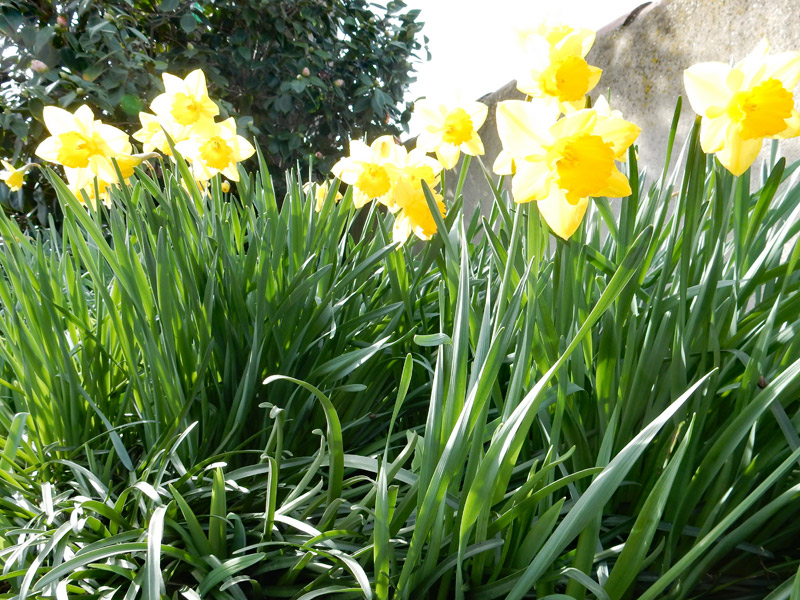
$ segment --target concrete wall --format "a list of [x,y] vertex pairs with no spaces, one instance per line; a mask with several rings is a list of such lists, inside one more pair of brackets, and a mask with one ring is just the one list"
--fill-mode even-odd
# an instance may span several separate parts
[[[753,49],[762,37],[768,37],[772,51],[800,51],[800,0],[661,0],[643,4],[629,15],[614,22],[599,31],[594,46],[587,57],[588,62],[603,69],[601,81],[591,94],[594,99],[600,94],[609,95],[612,108],[622,111],[624,117],[640,126],[642,131],[637,143],[641,165],[654,177],[662,172],[669,129],[678,95],[683,95],[683,70],[693,64],[705,61],[736,62]],[[487,151],[482,161],[489,170],[500,148],[494,117],[496,103],[503,100],[523,97],[512,82],[480,99],[490,106],[488,120],[480,132]],[[486,210],[491,204],[490,192],[479,167],[475,164],[470,170],[465,186],[465,206],[482,205]],[[676,153],[682,144],[694,120],[694,114],[685,98],[676,142]],[[781,152],[790,160],[800,159],[800,138],[781,142]]]

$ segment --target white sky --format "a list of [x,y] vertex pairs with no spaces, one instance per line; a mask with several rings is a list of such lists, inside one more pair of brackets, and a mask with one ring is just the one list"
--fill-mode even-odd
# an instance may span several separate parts
[[[417,81],[411,87],[407,98],[414,100],[422,96],[433,98],[458,92],[466,99],[476,99],[501,87],[515,78],[512,62],[508,58],[513,52],[513,30],[515,26],[543,19],[547,19],[596,30],[634,9],[646,0],[405,0],[408,9],[421,9],[419,19],[425,23],[423,32],[429,39],[428,47],[432,57],[430,62],[418,64]],[[412,118],[411,135],[419,133]]]

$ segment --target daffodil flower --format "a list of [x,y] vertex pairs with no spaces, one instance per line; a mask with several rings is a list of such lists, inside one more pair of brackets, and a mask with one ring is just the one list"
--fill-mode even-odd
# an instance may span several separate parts
[[373,199],[380,199],[391,191],[392,183],[387,166],[396,162],[398,153],[406,151],[394,141],[393,137],[388,135],[377,138],[370,146],[359,140],[352,140],[349,146],[350,154],[337,162],[331,169],[332,174],[345,183],[354,187],[353,201],[356,208],[360,208]]
[[623,119],[618,111],[611,111],[605,98],[601,96],[593,108],[576,111],[558,119],[558,108],[551,104],[535,102],[507,101],[498,104],[497,113],[498,132],[505,152],[501,170],[507,173],[513,162],[512,194],[516,203],[537,201],[540,213],[554,233],[567,240],[579,226],[588,205],[588,198],[597,196],[622,197],[630,195],[631,189],[627,178],[618,169],[614,161],[624,159],[625,153],[641,131],[639,127]]
[[43,118],[51,137],[47,138],[37,147],[35,154],[45,160],[64,166],[67,174],[71,179],[86,182],[96,176],[105,181],[116,181],[116,173],[110,159],[131,154],[131,148],[127,134],[119,129],[96,120],[90,108],[84,104],[76,110],[74,114],[55,106],[45,106],[43,112]]
[[[404,199],[404,204],[396,214],[393,229],[393,240],[395,244],[401,245],[405,243],[412,233],[421,240],[425,241],[430,240],[437,230],[436,223],[426,200],[422,187],[420,186],[417,193],[407,195]],[[445,206],[441,196],[434,192],[434,198],[441,215],[445,217]]]
[[793,92],[800,79],[800,52],[785,52],[768,56],[769,46],[765,39],[748,56],[732,67],[722,62],[709,62],[693,65],[684,72],[684,82],[691,107],[702,117],[700,135],[701,147],[705,153],[715,153],[719,161],[734,175],[742,175],[755,160],[766,138],[788,138],[800,135],[800,117],[794,105]]
[[484,155],[484,147],[478,132],[485,120],[489,108],[484,104],[479,102],[438,103],[426,100],[420,100],[415,103],[415,111],[421,118],[423,129],[417,139],[417,148],[427,152],[435,152],[440,163],[447,169],[455,167],[461,152],[473,156]]
[[134,139],[142,143],[144,152],[150,152],[153,150],[157,150],[168,156],[171,156],[171,149],[167,140],[167,134],[171,139],[175,143],[189,139],[193,128],[180,125],[172,119],[162,119],[155,115],[144,112],[140,112],[139,117],[142,127],[131,135]]
[[236,164],[255,154],[255,148],[244,137],[237,135],[235,121],[233,117],[218,123],[211,123],[209,127],[203,129],[201,133],[195,129],[189,139],[179,142],[175,146],[180,153],[191,161],[192,170],[196,179],[203,181],[208,180],[219,172],[232,181],[239,181],[239,176]]
[[[79,201],[86,203],[86,198],[95,209],[98,197],[95,191],[99,192],[99,199],[109,207],[111,203],[109,191],[111,187],[120,185],[120,179],[115,171],[112,177],[108,179],[91,175],[87,169],[66,169],[68,187]],[[159,156],[152,154],[128,155],[120,155],[113,158],[119,169],[122,184],[128,184],[129,178],[134,174],[134,167],[140,164],[146,159]]]
[[[315,212],[319,213],[322,209],[330,188],[330,181],[327,181],[319,183],[306,182],[303,186],[304,193],[308,194],[313,192],[315,203]],[[337,203],[344,197],[338,190],[334,198],[334,202]]]
[[20,190],[24,183],[24,175],[27,170],[27,166],[17,169],[10,163],[4,160],[0,160],[0,162],[4,168],[0,173],[0,178],[9,188],[13,192]]
[[589,65],[585,59],[595,40],[596,32],[586,29],[575,29],[566,25],[551,25],[543,23],[531,29],[518,31],[518,42],[521,47],[521,63],[518,67],[517,88],[532,98],[546,101],[556,105],[563,114],[584,108],[586,95],[597,85],[602,72],[599,68]]
[[183,79],[167,73],[162,74],[165,92],[156,97],[151,104],[151,110],[162,119],[170,119],[180,126],[193,126],[210,121],[219,113],[219,107],[208,97],[205,75],[200,68],[190,73]]
[[391,192],[378,200],[387,206],[392,213],[402,209],[413,200],[418,198],[422,190],[422,180],[432,189],[439,184],[439,179],[443,166],[439,161],[427,155],[422,149],[416,148],[408,152],[401,145],[397,150],[394,162],[387,165],[387,169],[391,182]]

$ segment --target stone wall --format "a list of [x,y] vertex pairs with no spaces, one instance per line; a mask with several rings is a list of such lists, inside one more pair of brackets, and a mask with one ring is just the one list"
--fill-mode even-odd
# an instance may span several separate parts
[[[800,51],[800,0],[662,0],[641,5],[629,15],[614,22],[599,31],[594,46],[587,57],[588,62],[603,69],[602,79],[591,95],[594,99],[600,94],[609,95],[612,108],[622,111],[624,117],[643,128],[637,143],[641,166],[654,176],[662,172],[669,129],[678,95],[684,95],[683,70],[693,64],[705,61],[736,62],[753,49],[761,38],[768,37],[772,52],[792,50]],[[496,103],[502,100],[523,97],[512,82],[480,99],[490,106],[489,117],[480,132],[486,148],[483,162],[489,170],[500,148],[494,118]],[[475,164],[470,170],[465,186],[465,205],[472,207],[479,203],[487,210],[491,204],[490,192],[479,167]],[[694,121],[694,114],[685,98],[676,143],[676,154]],[[781,142],[781,152],[790,160],[800,159],[800,139]]]

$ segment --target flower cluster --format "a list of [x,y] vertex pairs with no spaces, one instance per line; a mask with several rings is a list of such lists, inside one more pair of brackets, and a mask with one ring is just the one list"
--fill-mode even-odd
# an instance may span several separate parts
[[[483,155],[484,148],[478,132],[486,117],[489,107],[479,102],[462,102],[458,100],[446,103],[420,100],[415,105],[415,113],[421,118],[424,129],[417,139],[416,148],[410,151],[395,142],[392,136],[381,136],[370,145],[358,140],[350,141],[350,155],[337,162],[331,170],[335,177],[353,187],[353,200],[357,208],[375,199],[395,214],[393,237],[394,242],[403,245],[412,233],[421,240],[429,240],[437,230],[436,221],[425,197],[423,180],[431,190],[436,205],[442,217],[447,213],[441,193],[433,190],[440,182],[441,170],[454,168],[462,152],[471,156]],[[436,154],[436,160],[428,155],[429,151]]]
[[138,116],[143,127],[133,134],[133,138],[142,143],[145,153],[156,149],[167,155],[172,155],[167,136],[171,139],[177,151],[190,162],[194,178],[199,182],[204,182],[219,173],[234,181],[238,181],[239,177],[236,164],[253,155],[256,150],[244,137],[237,135],[235,120],[231,118],[216,123],[215,118],[219,113],[218,105],[208,96],[205,76],[202,70],[197,69],[182,79],[167,73],[162,74],[165,92],[154,99],[150,106],[153,114],[143,112]]
[[618,169],[615,161],[624,160],[628,148],[638,136],[640,129],[634,124],[624,120],[619,112],[612,111],[602,95],[592,108],[586,108],[586,95],[597,83],[602,71],[587,64],[584,58],[593,44],[595,33],[562,25],[554,26],[542,25],[520,33],[520,42],[526,62],[517,81],[517,88],[529,95],[527,101],[503,101],[497,105],[497,126],[503,149],[494,164],[494,172],[512,176],[512,195],[516,203],[537,201],[540,214],[553,232],[565,240],[577,230],[587,209],[589,196],[623,197],[632,194],[628,180]]
[[[443,168],[440,162],[428,156],[419,148],[409,151],[404,146],[397,144],[392,136],[381,136],[370,145],[358,140],[350,141],[350,155],[338,161],[332,168],[333,174],[342,181],[353,187],[353,200],[356,207],[360,207],[374,199],[387,207],[395,216],[392,239],[399,244],[404,243],[412,233],[422,240],[429,240],[436,231],[435,220],[429,209],[422,185],[424,180],[432,190],[439,182],[439,177]],[[434,192],[434,198],[441,214],[445,215],[445,207],[440,194]]]
[[[172,155],[168,138],[191,165],[193,176],[201,184],[219,173],[235,181],[239,179],[236,164],[255,153],[253,146],[236,132],[235,122],[232,118],[217,123],[214,118],[219,114],[218,106],[208,97],[204,73],[198,69],[183,79],[164,73],[165,92],[154,99],[150,107],[154,114],[140,113],[141,128],[132,137],[143,144],[143,154],[135,154],[128,135],[123,131],[96,118],[91,108],[83,104],[73,113],[55,106],[48,106],[43,109],[43,119],[50,136],[41,142],[35,152],[40,159],[63,166],[69,187],[78,198],[94,204],[99,199],[107,203],[109,187],[127,182],[135,167],[146,159],[160,156],[152,151],[157,150],[168,156]],[[23,186],[24,173],[33,163],[17,168],[3,160],[0,177],[13,192]]]
[[[492,166],[495,173],[511,176],[512,197],[516,203],[537,202],[539,212],[554,234],[566,240],[579,228],[591,197],[624,197],[632,194],[628,180],[618,167],[641,130],[611,107],[602,95],[591,105],[586,95],[597,86],[602,71],[585,60],[595,40],[595,32],[563,25],[540,24],[518,32],[519,57],[517,88],[528,96],[526,101],[504,101],[497,104],[496,121],[502,150]],[[69,186],[79,199],[108,201],[108,187],[125,183],[141,160],[178,151],[187,161],[199,186],[218,174],[237,182],[239,178],[237,164],[255,153],[253,146],[237,132],[233,118],[217,121],[219,107],[209,96],[204,73],[198,68],[183,79],[164,73],[164,92],[151,101],[150,111],[138,114],[142,127],[131,136],[142,145],[143,154],[134,154],[128,134],[97,119],[88,106],[81,106],[73,113],[54,106],[44,107],[43,120],[50,134],[36,149],[37,157],[63,166]],[[409,151],[391,136],[381,136],[370,144],[357,140],[350,143],[348,156],[338,161],[330,171],[350,187],[356,209],[374,200],[383,205],[395,216],[393,240],[403,245],[411,235],[429,241],[437,229],[433,206],[444,216],[446,211],[441,184],[443,170],[454,168],[462,154],[479,157],[485,153],[479,131],[487,116],[488,107],[480,102],[422,100],[416,101],[415,114],[423,124],[414,149]],[[700,142],[705,153],[713,153],[729,171],[738,176],[751,166],[766,139],[800,136],[800,114],[795,107],[793,92],[800,81],[800,51],[770,55],[766,40],[735,66],[717,62],[698,63],[685,71],[684,82],[691,106],[701,117]],[[13,191],[19,190],[32,163],[18,168],[3,160],[0,178]],[[329,182],[313,188],[318,213],[328,195]],[[424,186],[431,189],[433,204],[426,197]],[[231,185],[225,181],[221,189],[227,194]]]

